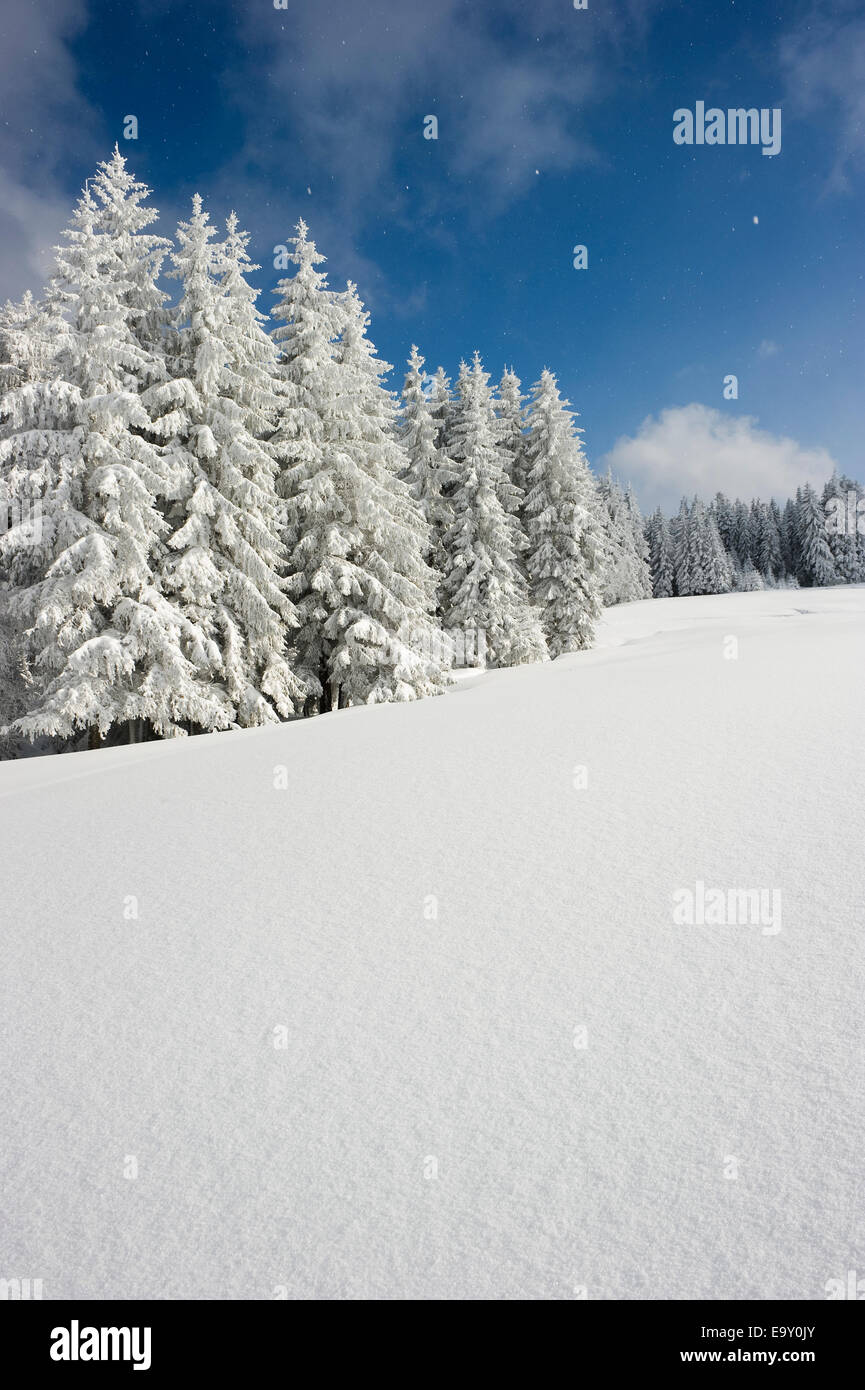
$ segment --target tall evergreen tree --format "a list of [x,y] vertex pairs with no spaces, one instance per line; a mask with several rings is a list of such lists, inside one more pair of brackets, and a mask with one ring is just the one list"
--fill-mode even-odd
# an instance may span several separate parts
[[782,572],[780,534],[775,516],[768,504],[764,502],[756,502],[751,514],[755,517],[754,529],[756,540],[756,566],[766,580],[772,581],[779,578]]
[[675,589],[677,596],[690,596],[694,591],[692,587],[692,572],[693,568],[691,534],[691,516],[687,499],[682,497],[678,512],[672,523],[673,555]]
[[765,586],[762,576],[749,557],[745,562],[742,568],[742,574],[740,584],[741,590],[746,592],[763,590]]
[[646,523],[646,537],[648,546],[650,573],[653,597],[658,598],[672,597],[674,593],[674,558],[672,537],[669,525],[659,506]]
[[134,738],[143,725],[162,735],[182,733],[189,722],[228,726],[232,714],[210,683],[214,655],[203,632],[162,595],[158,581],[167,528],[161,509],[177,481],[158,439],[163,430],[165,364],[156,346],[165,298],[155,283],[169,243],[146,232],[156,213],[143,206],[149,190],[131,177],[117,148],[79,200],[49,287],[48,310],[56,325],[52,380],[15,387],[2,407],[13,428],[0,447],[12,466],[17,494],[39,499],[42,511],[40,544],[18,546],[15,531],[3,538],[10,575],[16,589],[11,608],[22,629],[32,689],[30,707],[15,723],[24,734],[69,737],[89,727],[92,744],[122,724]]
[[811,484],[805,484],[797,508],[797,534],[801,555],[801,568],[800,581],[809,587],[830,585],[838,581],[831,551],[828,543],[825,513]]
[[506,477],[513,486],[514,491],[502,500],[507,510],[519,511],[523,504],[528,485],[528,465],[526,459],[526,452],[524,396],[519,379],[511,368],[505,368],[499,384],[495,406],[495,412],[498,424],[498,443],[504,455],[504,469]]
[[445,457],[449,457],[450,434],[454,404],[452,385],[442,366],[439,366],[431,378],[428,397],[430,413],[435,427],[434,445]]
[[781,509],[776,499],[772,497],[768,505],[774,531],[774,541],[777,552],[776,567],[774,572],[776,579],[781,580],[785,578],[787,573],[784,556],[783,529],[783,519]]
[[279,402],[274,385],[276,352],[255,307],[256,292],[245,278],[254,268],[247,254],[248,235],[239,230],[234,214],[229,218],[225,243],[213,245],[214,230],[197,194],[190,219],[179,224],[171,274],[182,283],[172,370],[179,401],[177,431],[171,447],[185,474],[185,487],[172,513],[176,528],[169,542],[174,558],[165,566],[165,583],[184,613],[203,630],[219,652],[218,674],[242,728],[290,717],[303,703],[305,692],[286,659],[287,642],[298,620],[281,573],[284,561],[281,509],[275,486],[276,463],[263,439],[273,427]]
[[796,575],[798,568],[797,546],[795,535],[795,505],[792,499],[788,499],[781,514],[779,533],[783,570],[788,579]]
[[733,524],[734,543],[732,547],[739,560],[740,564],[744,566],[747,560],[755,560],[754,539],[752,535],[751,517],[749,509],[743,501],[737,498],[733,510],[734,519]]
[[823,509],[826,520],[826,534],[836,576],[836,582],[849,583],[865,583],[865,537],[860,531],[859,503],[865,492],[853,479],[835,472],[824,488],[822,496]]
[[736,553],[736,519],[733,505],[723,492],[717,491],[712,504],[711,511],[716,523],[722,544],[728,553]]
[[606,555],[605,570],[604,603],[608,606],[623,602],[631,602],[651,596],[651,582],[649,572],[648,557],[642,532],[642,522],[635,501],[627,496],[609,472],[598,484],[599,506]]
[[368,318],[353,287],[340,298],[327,289],[325,276],[315,268],[322,260],[301,221],[290,254],[298,272],[278,285],[279,302],[273,314],[282,323],[274,335],[280,347],[280,373],[292,391],[273,439],[282,462],[281,487],[287,503],[290,584],[300,623],[296,641],[300,669],[324,710],[347,704],[409,699],[442,691],[446,678],[441,666],[446,656],[435,617],[435,576],[422,558],[429,545],[429,531],[401,477],[408,459],[394,437],[396,403],[380,379],[390,367],[378,360],[366,333]]
[[732,581],[729,561],[723,546],[715,519],[705,508],[700,499],[695,498],[691,510],[691,532],[698,558],[694,568],[692,594],[727,594],[730,590]]
[[708,557],[708,549],[705,531],[705,512],[698,498],[694,496],[689,506],[689,524],[687,534],[687,559],[689,574],[689,592],[693,595],[702,595],[708,592],[709,577],[706,572]]
[[539,621],[528,599],[526,583],[519,569],[516,520],[505,512],[500,500],[502,464],[490,408],[489,378],[476,353],[473,370],[461,365],[450,447],[459,475],[452,498],[454,517],[445,538],[447,557],[443,586],[445,628],[483,635],[488,663],[492,666],[506,666],[544,658],[546,647]]
[[528,487],[525,510],[529,547],[526,559],[530,594],[539,612],[551,657],[590,646],[603,605],[602,590],[604,550],[593,483],[568,403],[560,398],[555,377],[547,369],[531,390],[525,460]]
[[624,512],[630,527],[632,543],[635,559],[635,585],[637,591],[636,598],[652,598],[652,588],[648,546],[644,531],[644,521],[633,489],[629,484],[624,493]]
[[436,426],[427,397],[424,392],[423,360],[416,346],[412,346],[402,394],[402,423],[399,437],[409,462],[402,477],[430,530],[430,544],[425,558],[438,575],[443,574],[445,559],[444,536],[453,514],[451,506],[445,495],[445,490],[455,479],[453,465],[436,445]]

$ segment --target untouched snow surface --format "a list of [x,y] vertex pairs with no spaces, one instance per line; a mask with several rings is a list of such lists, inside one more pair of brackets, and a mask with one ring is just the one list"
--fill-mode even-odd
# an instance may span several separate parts
[[[641,602],[607,612],[595,650],[547,664],[463,679],[447,696],[411,705],[356,709],[273,729],[0,765],[3,848],[3,1124],[0,1276],[43,1279],[45,1298],[360,1298],[824,1298],[826,1280],[865,1270],[862,1112],[865,588]],[[708,887],[780,889],[783,927],[675,925],[672,894],[700,880]]]

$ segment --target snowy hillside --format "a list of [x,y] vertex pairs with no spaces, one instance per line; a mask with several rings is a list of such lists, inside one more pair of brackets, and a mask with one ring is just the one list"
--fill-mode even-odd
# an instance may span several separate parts
[[[550,663],[468,677],[441,699],[344,711],[267,729],[0,765],[4,857],[2,937],[4,1129],[0,1258],[3,1275],[43,1279],[46,1298],[578,1298],[823,1298],[826,1281],[865,1267],[862,1177],[863,930],[865,586],[648,601],[606,611],[595,649]],[[755,924],[677,925],[674,894],[713,888],[778,890],[782,912]]]

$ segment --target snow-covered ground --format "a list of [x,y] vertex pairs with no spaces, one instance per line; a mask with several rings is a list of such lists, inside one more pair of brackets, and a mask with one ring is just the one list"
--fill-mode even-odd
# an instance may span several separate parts
[[[865,587],[653,601],[608,611],[595,650],[547,664],[468,678],[441,700],[347,711],[272,729],[0,765],[3,858],[0,1277],[43,1278],[45,1297],[310,1298],[671,1298],[824,1298],[826,1280],[865,1271],[863,1053]],[[696,886],[780,890],[782,925],[676,925],[673,894]]]

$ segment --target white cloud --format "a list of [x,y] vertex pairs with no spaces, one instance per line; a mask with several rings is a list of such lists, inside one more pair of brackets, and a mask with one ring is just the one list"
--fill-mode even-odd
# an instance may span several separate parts
[[646,417],[635,436],[621,436],[601,462],[602,472],[608,467],[625,482],[632,482],[644,511],[660,505],[671,512],[682,496],[696,493],[708,499],[718,490],[748,499],[756,496],[786,498],[806,481],[821,485],[831,474],[835,463],[826,449],[807,449],[791,438],[777,436],[759,428],[755,417],[732,416],[698,403],[665,410],[657,417]]
[[760,358],[767,358],[776,355],[779,350],[778,345],[774,340],[768,339],[763,339],[760,343],[757,351]]

